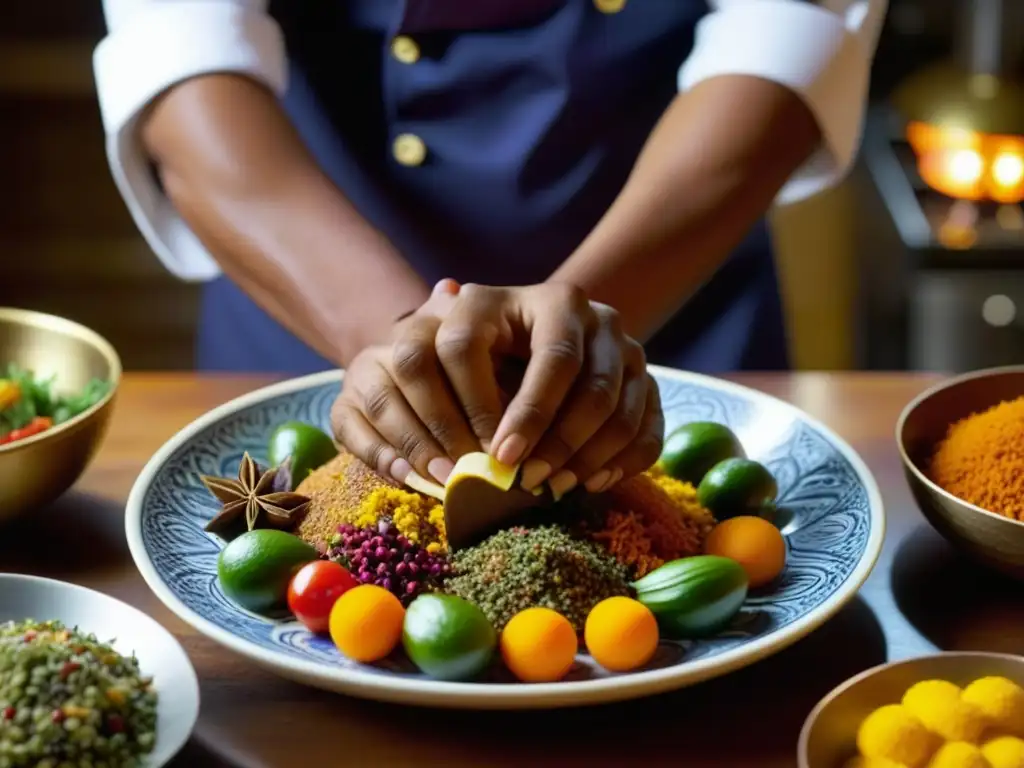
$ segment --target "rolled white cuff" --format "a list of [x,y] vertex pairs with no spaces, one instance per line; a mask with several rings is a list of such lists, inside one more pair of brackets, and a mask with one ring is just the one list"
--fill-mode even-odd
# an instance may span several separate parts
[[694,50],[679,72],[678,85],[681,91],[689,90],[698,83],[719,75],[752,75],[783,85],[799,95],[813,112],[823,135],[823,145],[788,181],[774,201],[782,205],[808,198],[842,181],[852,166],[860,146],[873,52],[855,30],[848,29],[844,17],[815,5],[791,0],[754,0],[731,4],[707,15],[698,25]]
[[225,0],[176,0],[172,2],[148,2],[116,26],[94,51],[94,68],[111,172],[135,222],[152,249],[172,273],[186,280],[206,280],[219,275],[220,268],[159,188],[138,135],[137,120],[143,109],[165,90],[193,76],[222,72],[246,74],[281,95],[287,86],[287,63],[283,34],[275,21],[263,11]]

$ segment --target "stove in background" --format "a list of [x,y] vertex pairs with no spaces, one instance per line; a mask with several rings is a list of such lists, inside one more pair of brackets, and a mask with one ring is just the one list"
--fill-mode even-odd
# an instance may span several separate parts
[[859,218],[868,223],[859,235],[859,250],[863,257],[861,360],[864,368],[958,371],[1024,362],[1024,209],[1020,204],[1006,205],[952,199],[926,186],[918,174],[914,154],[901,134],[902,124],[887,107],[877,107],[868,118],[862,156],[876,199],[865,204],[874,209]]

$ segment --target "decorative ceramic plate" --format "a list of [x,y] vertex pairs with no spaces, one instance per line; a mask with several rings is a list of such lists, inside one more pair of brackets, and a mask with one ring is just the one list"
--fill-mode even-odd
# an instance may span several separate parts
[[105,594],[65,582],[25,575],[0,574],[0,623],[30,619],[41,621],[58,620],[68,627],[76,627],[83,632],[94,634],[100,642],[110,643],[123,656],[137,655],[142,674],[151,676],[158,696],[156,743],[144,764],[149,768],[158,768],[170,762],[186,743],[196,723],[199,711],[200,695],[196,674],[186,653],[174,637],[157,622],[140,611]]
[[779,482],[778,502],[788,545],[788,564],[779,584],[767,595],[752,593],[730,630],[714,639],[683,643],[663,642],[654,660],[642,671],[619,675],[604,672],[583,655],[567,679],[556,683],[441,682],[398,668],[360,665],[343,657],[326,638],[313,636],[294,621],[276,621],[241,610],[222,594],[215,571],[221,541],[202,530],[218,507],[199,479],[199,474],[234,476],[244,452],[264,461],[268,436],[277,423],[294,419],[328,427],[331,406],[340,386],[341,372],[329,372],[283,382],[242,396],[207,413],[173,437],[148,463],[134,486],[127,505],[126,530],[133,558],[150,587],[167,606],[201,633],[285,677],[311,685],[366,698],[438,706],[481,708],[539,708],[603,702],[644,696],[696,683],[746,666],[780,650],[817,628],[853,597],[874,566],[884,538],[884,515],[880,494],[870,472],[852,448],[824,426],[788,404],[752,390],[709,377],[652,367],[661,391],[667,429],[694,420],[717,421],[733,428],[750,457],[765,463]]

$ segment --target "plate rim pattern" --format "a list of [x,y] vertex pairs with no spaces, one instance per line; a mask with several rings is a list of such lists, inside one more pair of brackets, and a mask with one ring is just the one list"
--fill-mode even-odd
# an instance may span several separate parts
[[870,529],[861,557],[844,581],[824,601],[796,620],[773,631],[717,653],[681,664],[622,675],[574,681],[525,685],[483,685],[472,682],[448,682],[331,666],[278,653],[231,633],[194,611],[177,597],[158,572],[146,548],[143,536],[143,512],[147,492],[164,464],[198,434],[230,416],[274,398],[343,381],[344,371],[336,369],[271,383],[216,406],[178,431],[149,459],[134,483],[126,503],[125,529],[131,555],[144,581],[165,606],[197,631],[221,645],[282,676],[325,689],[383,701],[446,707],[509,708],[546,708],[603,703],[659,693],[692,685],[739,669],[778,652],[819,628],[855,596],[877,563],[884,541],[886,522],[881,494],[874,476],[857,452],[831,429],[792,404],[752,388],[712,376],[650,365],[649,372],[677,384],[694,385],[783,409],[821,435],[848,462],[867,496]]

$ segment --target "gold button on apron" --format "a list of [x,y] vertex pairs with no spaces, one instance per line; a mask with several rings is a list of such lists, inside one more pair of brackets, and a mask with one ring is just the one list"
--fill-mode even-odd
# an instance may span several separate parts
[[595,7],[603,13],[611,14],[620,12],[624,7],[626,3],[626,0],[593,0]]
[[421,165],[426,158],[427,149],[422,139],[413,134],[401,134],[394,139],[393,146],[393,155],[396,161],[402,165],[412,167]]
[[395,59],[406,64],[414,64],[420,59],[420,49],[416,42],[408,36],[400,35],[393,39],[391,45],[391,52]]

